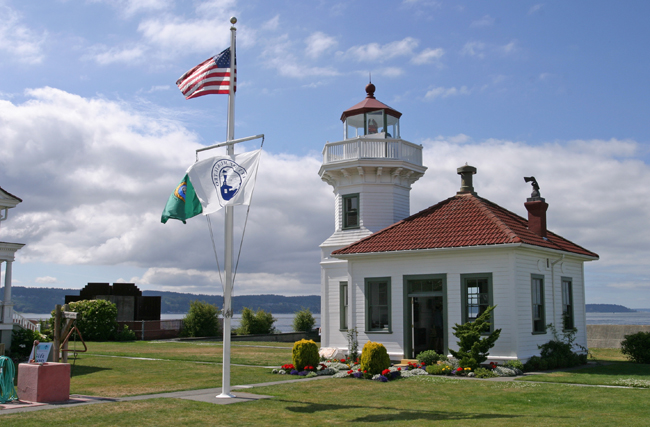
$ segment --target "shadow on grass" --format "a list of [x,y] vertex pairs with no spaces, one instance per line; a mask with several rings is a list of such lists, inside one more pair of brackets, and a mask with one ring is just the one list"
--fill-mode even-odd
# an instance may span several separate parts
[[565,370],[553,371],[540,371],[544,374],[570,374],[579,376],[582,375],[599,375],[622,376],[628,376],[632,375],[637,376],[646,376],[650,377],[650,364],[639,364],[631,362],[608,362],[605,364],[594,366],[582,366]]
[[75,377],[79,376],[86,375],[101,371],[112,370],[112,368],[108,368],[93,366],[75,365],[71,367],[71,377]]
[[378,413],[364,416],[349,420],[348,422],[382,422],[391,420],[400,421],[407,421],[426,420],[430,421],[451,420],[460,420],[505,419],[519,418],[521,415],[499,414],[461,413],[430,410],[407,410],[382,406],[380,407],[353,405],[308,403],[303,402],[280,399],[281,402],[300,404],[302,406],[290,406],[285,409],[293,412],[310,414],[327,411],[339,410],[370,409]]

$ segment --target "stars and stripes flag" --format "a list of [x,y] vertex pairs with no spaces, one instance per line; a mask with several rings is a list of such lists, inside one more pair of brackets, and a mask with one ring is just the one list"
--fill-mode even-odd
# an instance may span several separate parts
[[187,99],[195,98],[201,96],[211,94],[229,94],[229,86],[231,78],[234,78],[234,88],[236,91],[236,57],[235,60],[235,72],[231,73],[230,63],[231,49],[228,48],[217,55],[203,62],[185,73],[177,80],[176,84]]

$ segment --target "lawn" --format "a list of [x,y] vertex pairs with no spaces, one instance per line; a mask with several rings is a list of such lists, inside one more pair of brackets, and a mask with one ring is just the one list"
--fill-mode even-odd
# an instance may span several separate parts
[[[650,389],[583,387],[561,384],[564,377],[553,374],[531,376],[536,383],[525,381],[506,382],[426,376],[400,380],[387,383],[352,379],[325,379],[252,388],[245,392],[271,395],[275,398],[231,405],[221,405],[169,398],[99,404],[0,416],[2,426],[26,426],[56,423],[87,426],[130,425],[136,426],[191,425],[340,425],[348,424],[419,425],[496,425],[503,426],[572,425],[647,425],[650,418]],[[122,396],[170,391],[219,387],[221,383],[221,366],[217,363],[221,346],[214,343],[138,343],[90,343],[91,352],[76,361],[71,382],[72,393],[106,396]],[[649,366],[617,361],[620,353],[603,351],[595,354],[598,360],[612,364],[567,373],[585,378],[590,375],[602,381],[633,376],[650,381]],[[243,347],[262,343],[243,343],[232,348],[242,359],[255,361],[254,365],[273,365],[272,361],[282,358],[281,363],[290,362],[290,345],[265,347]],[[233,366],[231,385],[240,385],[292,379],[297,377],[271,374],[269,369]],[[153,357],[167,360],[157,361],[104,356],[123,354],[140,357]]]
[[[134,341],[130,342],[88,342],[88,350],[85,354],[90,356],[103,355],[139,357],[194,362],[222,362],[223,346],[221,342],[213,341]],[[290,361],[292,352],[292,343],[256,342],[240,342],[231,344],[231,364],[238,364],[264,366],[279,366]]]
[[558,425],[576,426],[605,425],[646,425],[650,418],[649,391],[640,389],[610,389],[549,384],[510,382],[505,383],[475,380],[458,380],[435,377],[420,377],[386,383],[351,379],[327,379],[256,388],[247,391],[275,396],[271,399],[225,406],[177,399],[155,399],[143,401],[112,403],[2,416],[2,426],[41,426],[47,423],[92,426],[125,425],[149,426],[180,425],[344,425],[353,423],[363,425],[430,425],[434,422],[441,425],[508,426],[535,426]]
[[590,367],[564,371],[553,372],[541,375],[528,376],[517,380],[522,381],[565,383],[597,385],[628,386],[646,387],[650,389],[650,365],[646,364],[637,364],[626,361],[625,357],[620,351],[620,349],[591,349],[596,365]]

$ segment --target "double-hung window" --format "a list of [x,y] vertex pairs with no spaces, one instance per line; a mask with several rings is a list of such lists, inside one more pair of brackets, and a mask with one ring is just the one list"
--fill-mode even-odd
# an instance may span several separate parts
[[[465,274],[461,275],[462,291],[462,306],[461,306],[463,322],[474,322],[492,303],[492,273],[480,273],[478,274]],[[494,313],[493,312],[491,318],[492,330],[494,323]]]
[[343,229],[360,228],[359,217],[359,194],[350,194],[342,196],[343,218]]
[[379,332],[391,332],[391,287],[390,278],[367,278],[365,282],[366,314],[366,331]]
[[545,314],[544,291],[544,277],[540,275],[532,275],[531,278],[532,316],[532,333],[546,333]]
[[574,324],[573,301],[572,282],[571,278],[562,277],[562,306],[563,326],[563,330],[570,330],[574,329],[575,324]]
[[340,282],[340,330],[347,330],[348,328],[348,282]]

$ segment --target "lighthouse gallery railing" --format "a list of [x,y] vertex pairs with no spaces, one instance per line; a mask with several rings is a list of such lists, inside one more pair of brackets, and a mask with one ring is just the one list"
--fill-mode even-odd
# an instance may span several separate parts
[[399,139],[379,139],[358,137],[358,138],[325,144],[323,151],[324,164],[332,163],[356,159],[378,159],[376,158],[401,160],[418,165],[422,165],[422,146],[418,145]]

